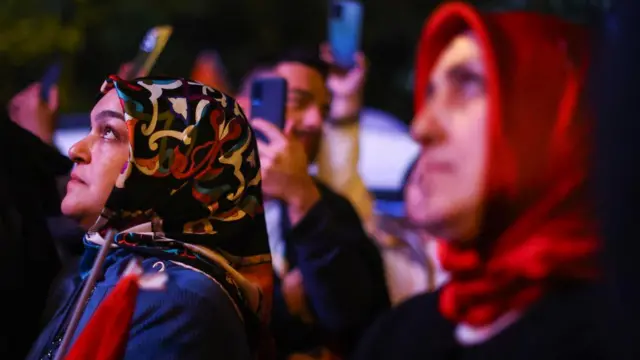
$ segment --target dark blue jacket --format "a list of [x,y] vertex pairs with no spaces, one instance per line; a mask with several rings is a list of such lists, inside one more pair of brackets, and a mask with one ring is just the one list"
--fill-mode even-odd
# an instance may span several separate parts
[[[211,359],[251,359],[244,325],[231,300],[221,286],[207,275],[174,262],[150,257],[142,260],[142,266],[145,272],[163,271],[170,276],[165,290],[159,291],[141,290],[138,296],[125,357],[132,360],[151,359],[178,359],[182,360]],[[33,347],[28,359],[52,358],[59,344],[76,299],[79,295],[82,281],[79,275],[75,277],[75,289],[59,308]],[[104,278],[97,283],[89,300],[75,337],[77,337],[100,303],[115,285],[133,256],[129,251],[122,249],[109,254],[105,267]],[[83,256],[91,263],[96,250],[88,248]]]

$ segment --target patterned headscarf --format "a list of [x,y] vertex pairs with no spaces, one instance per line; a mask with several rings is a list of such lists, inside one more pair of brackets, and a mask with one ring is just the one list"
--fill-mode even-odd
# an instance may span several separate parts
[[100,88],[103,95],[115,88],[122,106],[129,134],[129,158],[120,175],[99,220],[87,236],[86,242],[99,242],[104,229],[113,228],[121,232],[114,238],[117,246],[139,253],[171,260],[190,266],[208,275],[225,288],[234,302],[246,324],[258,325],[258,319],[265,320],[270,308],[262,302],[270,299],[272,288],[271,262],[262,201],[260,167],[254,134],[242,110],[233,98],[202,84],[184,79],[168,78],[144,78],[127,81],[111,75]]

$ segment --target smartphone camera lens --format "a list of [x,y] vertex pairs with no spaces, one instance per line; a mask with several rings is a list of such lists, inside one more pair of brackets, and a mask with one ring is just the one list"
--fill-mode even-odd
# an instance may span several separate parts
[[332,17],[337,18],[341,18],[342,16],[342,4],[337,3],[339,4],[334,4],[332,7]]
[[252,85],[251,96],[251,100],[252,104],[256,105],[261,103],[263,99],[263,83],[261,82],[254,82]]

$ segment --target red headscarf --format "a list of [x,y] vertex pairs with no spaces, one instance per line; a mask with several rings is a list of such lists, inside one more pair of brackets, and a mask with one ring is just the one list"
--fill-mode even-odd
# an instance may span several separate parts
[[588,51],[586,30],[547,15],[518,12],[481,14],[467,4],[449,3],[439,8],[426,23],[423,29],[417,56],[415,102],[416,113],[422,106],[431,71],[441,52],[455,36],[466,30],[473,31],[481,46],[487,73],[489,143],[484,220],[481,234],[471,246],[446,242],[442,244],[440,256],[443,267],[451,273],[451,281],[443,287],[440,300],[441,312],[452,320],[478,326],[489,324],[510,310],[523,310],[537,300],[555,284],[593,279],[597,274],[596,255],[598,244],[589,202],[585,193],[586,162],[588,149],[588,119],[580,96]]

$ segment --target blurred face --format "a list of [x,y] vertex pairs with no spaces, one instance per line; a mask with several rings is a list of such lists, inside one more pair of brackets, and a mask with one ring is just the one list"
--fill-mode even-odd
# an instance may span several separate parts
[[71,179],[67,186],[67,192],[62,202],[61,207],[63,214],[78,219],[83,227],[88,228],[95,222],[104,206],[116,182],[118,176],[128,160],[129,152],[128,130],[124,120],[124,114],[115,90],[111,90],[96,104],[91,113],[91,131],[87,136],[72,146],[69,151],[69,157],[76,163],[71,175]]
[[330,102],[329,94],[322,74],[316,70],[303,64],[294,62],[283,62],[276,66],[275,71],[276,75],[285,78],[288,84],[288,92],[285,133],[293,135],[303,143],[308,157],[312,163],[315,159],[318,153],[322,132],[322,126],[325,118],[328,114]]
[[411,129],[412,135],[422,146],[420,157],[407,185],[405,196],[408,216],[415,225],[436,236],[449,240],[465,240],[476,236],[479,228],[483,198],[487,148],[487,111],[488,101],[485,85],[486,74],[479,44],[472,33],[465,33],[454,38],[441,54],[432,71],[424,105],[413,121]]

